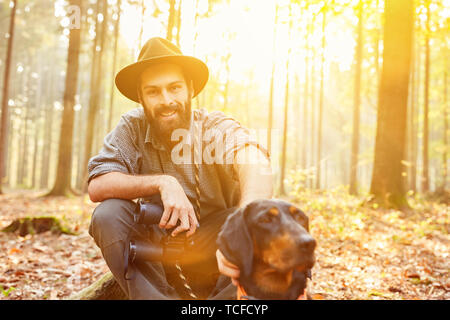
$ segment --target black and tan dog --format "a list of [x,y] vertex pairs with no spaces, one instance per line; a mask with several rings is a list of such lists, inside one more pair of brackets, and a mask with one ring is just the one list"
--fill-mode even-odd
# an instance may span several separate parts
[[239,284],[248,297],[258,299],[280,299],[287,300],[304,299],[306,284],[315,260],[314,253],[316,242],[309,232],[308,217],[299,209],[286,201],[270,199],[272,200],[257,200],[250,203],[245,207],[235,212],[228,217],[219,234],[217,242],[219,248],[227,259],[239,267],[240,271]]

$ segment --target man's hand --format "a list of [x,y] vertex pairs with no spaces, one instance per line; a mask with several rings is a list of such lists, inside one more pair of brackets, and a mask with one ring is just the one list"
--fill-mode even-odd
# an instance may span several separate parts
[[222,274],[231,278],[232,282],[235,286],[238,286],[239,282],[238,281],[240,275],[240,271],[238,267],[227,260],[224,256],[219,249],[216,252],[216,256],[218,264],[218,268],[219,270]]
[[198,223],[193,207],[186,195],[182,187],[177,180],[177,179],[171,176],[165,176],[164,181],[160,186],[161,199],[164,206],[164,211],[161,219],[159,225],[162,228],[169,229],[175,227],[179,219],[180,225],[172,232],[172,236],[176,236],[178,233],[189,230],[186,234],[187,237],[191,236],[196,230]]

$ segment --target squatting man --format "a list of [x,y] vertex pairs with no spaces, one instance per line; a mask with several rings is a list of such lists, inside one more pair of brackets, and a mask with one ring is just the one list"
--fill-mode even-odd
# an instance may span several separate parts
[[[126,97],[142,106],[123,114],[117,126],[105,138],[100,153],[89,160],[88,192],[91,200],[100,203],[93,212],[89,232],[99,247],[108,266],[118,283],[130,299],[178,299],[183,298],[178,290],[171,285],[170,274],[161,262],[147,262],[137,265],[133,276],[129,281],[123,277],[125,268],[124,253],[126,240],[133,223],[133,214],[137,204],[133,200],[160,194],[164,209],[160,223],[147,230],[146,238],[157,244],[165,230],[173,228],[172,236],[183,233],[194,240],[193,254],[196,258],[195,262],[182,267],[193,289],[199,297],[210,299],[235,299],[240,269],[225,259],[216,246],[217,234],[228,215],[253,200],[272,198],[273,188],[269,154],[249,133],[239,122],[219,111],[208,112],[204,109],[191,110],[191,100],[199,94],[206,84],[209,76],[208,66],[199,59],[183,55],[178,47],[163,38],[151,38],[144,45],[136,62],[123,68],[116,76],[115,81],[118,90]],[[200,205],[199,220],[196,216],[193,205],[198,194]],[[195,143],[196,139],[207,143],[199,150]],[[199,173],[196,181],[194,171],[196,164]],[[196,149],[190,154],[192,143]]]

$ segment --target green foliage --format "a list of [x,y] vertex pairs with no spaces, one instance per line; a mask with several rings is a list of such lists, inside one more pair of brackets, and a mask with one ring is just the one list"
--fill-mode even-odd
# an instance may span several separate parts
[[12,286],[10,287],[6,290],[4,289],[2,285],[0,285],[0,290],[5,297],[8,297],[10,293],[14,290],[16,290],[16,288]]

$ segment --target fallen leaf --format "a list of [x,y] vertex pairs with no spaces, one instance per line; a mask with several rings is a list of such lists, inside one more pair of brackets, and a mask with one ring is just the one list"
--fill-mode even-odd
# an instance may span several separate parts
[[402,290],[396,287],[391,286],[388,290],[391,292],[402,293]]
[[14,247],[15,248],[11,248],[8,253],[10,255],[17,253],[21,253],[23,251],[19,249]]
[[416,269],[414,268],[407,268],[409,269],[405,270],[404,274],[406,278],[416,278],[420,280],[420,276]]

